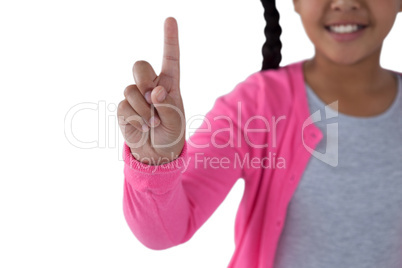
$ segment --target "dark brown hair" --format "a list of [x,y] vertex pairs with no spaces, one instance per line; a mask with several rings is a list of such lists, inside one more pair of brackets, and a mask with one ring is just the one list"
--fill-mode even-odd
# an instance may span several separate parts
[[281,53],[282,44],[280,40],[280,36],[282,32],[282,30],[279,24],[279,13],[276,7],[275,0],[261,0],[262,4],[264,8],[264,16],[266,23],[264,31],[265,36],[266,40],[262,48],[263,59],[262,70],[274,69],[278,69],[282,58]]

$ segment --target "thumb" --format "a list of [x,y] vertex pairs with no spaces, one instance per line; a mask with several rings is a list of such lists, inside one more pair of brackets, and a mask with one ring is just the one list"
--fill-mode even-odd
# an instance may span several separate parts
[[180,109],[183,105],[180,103],[176,103],[181,100],[181,98],[177,101],[167,91],[163,86],[157,86],[152,90],[151,97],[152,102],[154,106],[158,113],[158,115],[161,121],[161,124],[168,128],[178,130],[185,127],[185,117],[184,113],[182,109]]

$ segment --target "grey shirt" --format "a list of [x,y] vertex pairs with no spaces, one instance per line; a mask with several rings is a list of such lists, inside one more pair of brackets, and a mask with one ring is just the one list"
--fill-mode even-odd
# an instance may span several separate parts
[[[325,105],[306,83],[306,90],[311,114],[320,109],[323,120],[315,123],[325,135],[315,150],[325,154],[327,143],[338,141],[338,166],[331,166],[312,156],[287,209],[287,215],[276,253],[274,268],[337,268],[342,267],[365,268],[376,268],[380,267],[395,268],[402,268],[402,79],[398,74],[398,93],[391,106],[382,114],[371,117],[355,117],[340,113],[335,117],[325,120]],[[327,131],[327,123],[338,123],[338,131]]]

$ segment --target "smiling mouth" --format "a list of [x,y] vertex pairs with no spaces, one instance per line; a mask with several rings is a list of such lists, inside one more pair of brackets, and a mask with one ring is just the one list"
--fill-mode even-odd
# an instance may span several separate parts
[[358,40],[358,38],[362,37],[367,27],[367,25],[354,24],[345,24],[343,25],[331,25],[325,26],[326,29],[328,33],[332,38],[334,40],[341,43],[347,42],[351,42],[355,40]]
[[345,25],[332,25],[324,26],[324,28],[328,31],[332,33],[339,34],[348,34],[360,31],[361,30],[366,28],[367,26],[368,25],[356,24],[349,24]]

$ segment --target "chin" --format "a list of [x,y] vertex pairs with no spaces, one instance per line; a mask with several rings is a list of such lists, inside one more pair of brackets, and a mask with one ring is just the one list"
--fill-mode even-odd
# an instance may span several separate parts
[[350,56],[343,54],[345,55],[334,55],[330,57],[329,58],[330,61],[338,65],[353,65],[357,64],[363,60],[363,57]]

